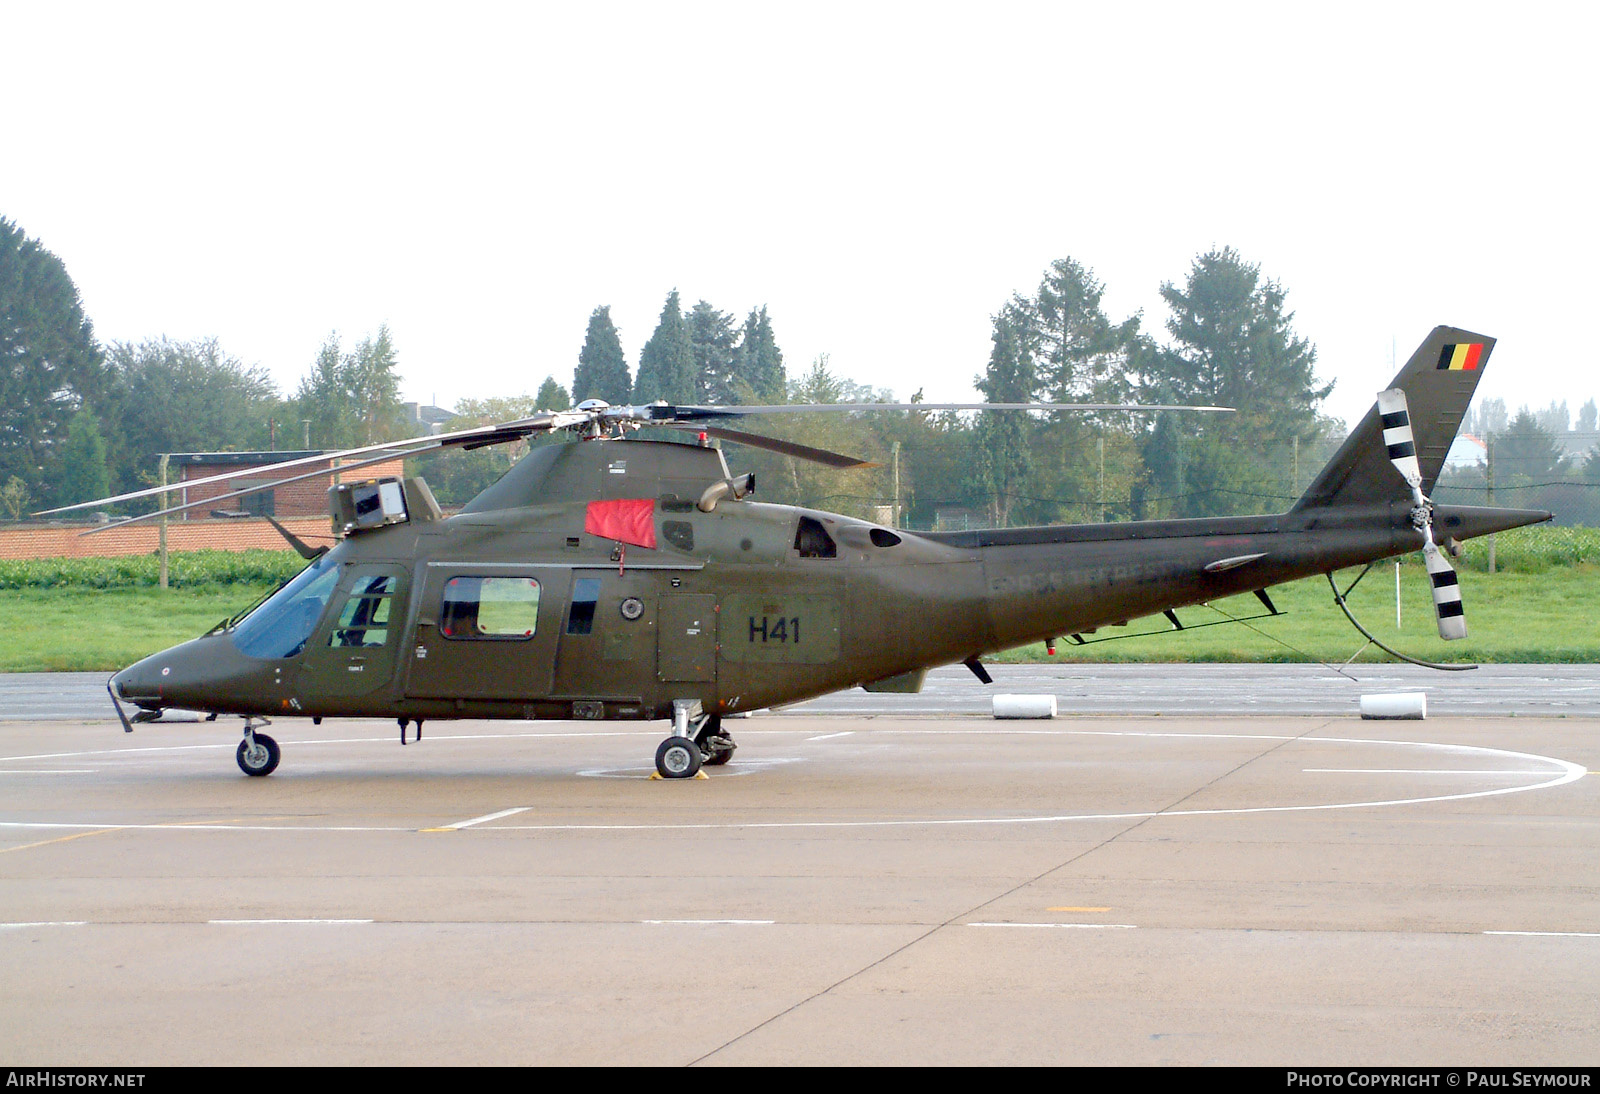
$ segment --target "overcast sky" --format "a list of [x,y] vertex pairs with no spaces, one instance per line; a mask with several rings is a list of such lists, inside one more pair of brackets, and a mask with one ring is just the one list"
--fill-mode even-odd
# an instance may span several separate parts
[[102,341],[217,336],[226,352],[266,367],[289,395],[332,330],[351,342],[389,323],[410,399],[428,402],[534,391],[547,374],[569,386],[590,311],[608,303],[633,367],[670,289],[739,315],[766,304],[792,376],[825,352],[839,375],[931,399],[965,399],[989,352],[990,317],[1014,291],[1032,292],[1050,260],[1070,255],[1097,272],[1113,320],[1143,310],[1146,329],[1165,337],[1161,282],[1182,281],[1197,253],[1230,244],[1287,288],[1297,331],[1318,346],[1320,375],[1338,380],[1328,410],[1353,420],[1432,326],[1451,322],[1501,339],[1482,390],[1515,405],[1597,396],[1596,341],[1584,334],[1597,292],[1595,9],[1569,4],[702,4],[94,4],[0,0],[1,212],[65,260]]

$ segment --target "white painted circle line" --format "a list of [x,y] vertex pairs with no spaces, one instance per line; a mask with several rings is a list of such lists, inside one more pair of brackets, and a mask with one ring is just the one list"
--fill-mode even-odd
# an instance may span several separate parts
[[226,926],[249,925],[367,925],[375,923],[373,919],[301,918],[276,918],[274,919],[214,919],[206,921],[207,925],[222,925]]
[[21,929],[45,927],[74,927],[87,925],[87,921],[39,921],[37,922],[0,922],[0,930],[7,929]]
[[[1588,773],[1585,766],[1554,758],[1483,746],[1359,738],[1302,737],[1283,735],[1223,734],[1134,731],[1064,731],[1105,736],[1140,736],[1191,739],[1300,741],[1305,743],[1416,748],[1459,755],[1491,756],[1553,766],[1554,772],[1527,771],[1520,774],[1533,778],[1550,775],[1541,782],[1448,794],[1339,803],[1184,810],[1151,810],[1093,814],[1052,814],[1012,817],[915,818],[900,820],[848,821],[795,821],[652,824],[578,824],[496,825],[494,831],[658,831],[850,829],[967,826],[1030,825],[1084,821],[1135,820],[1162,817],[1220,816],[1274,813],[1301,813],[1460,801],[1553,788],[1576,780]],[[0,829],[47,830],[103,829],[181,831],[368,832],[415,832],[416,826],[337,826],[147,823],[139,824],[0,821]],[[182,748],[216,746],[178,746]]]
[[1600,932],[1555,932],[1533,931],[1489,930],[1481,933],[1488,935],[1536,937],[1566,937],[1589,938],[1600,938]]
[[772,925],[776,922],[771,920],[714,919],[647,919],[639,922],[648,925],[738,925],[743,926]]
[[1023,928],[1108,930],[1137,929],[1136,925],[1124,924],[1064,923],[1062,922],[971,922],[964,925],[971,927],[1002,928]]

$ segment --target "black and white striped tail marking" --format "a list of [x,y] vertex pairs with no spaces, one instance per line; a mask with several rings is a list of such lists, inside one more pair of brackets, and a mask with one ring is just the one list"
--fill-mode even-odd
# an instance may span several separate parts
[[1467,634],[1464,612],[1457,576],[1439,547],[1431,541],[1431,535],[1424,549],[1425,561],[1430,579],[1440,638],[1451,640],[1465,638]]
[[1397,388],[1378,393],[1378,407],[1383,428],[1383,437],[1388,457],[1417,496],[1417,501],[1421,502],[1420,487],[1421,483],[1420,466],[1416,456],[1414,436],[1404,391]]
[[1432,525],[1432,502],[1422,493],[1420,470],[1406,396],[1402,389],[1395,388],[1379,392],[1377,401],[1388,458],[1411,489],[1414,503],[1411,520],[1424,537],[1423,550],[1434,602],[1439,633],[1446,640],[1465,639],[1467,632],[1457,575],[1434,540]]

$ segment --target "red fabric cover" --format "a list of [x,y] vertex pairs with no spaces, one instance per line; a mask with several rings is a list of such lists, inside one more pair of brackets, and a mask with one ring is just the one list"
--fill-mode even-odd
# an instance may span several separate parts
[[587,533],[628,544],[654,549],[657,545],[654,523],[654,499],[623,499],[591,502],[587,504],[585,527]]

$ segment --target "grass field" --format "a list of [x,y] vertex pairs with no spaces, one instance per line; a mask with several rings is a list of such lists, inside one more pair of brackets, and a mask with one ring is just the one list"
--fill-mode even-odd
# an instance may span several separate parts
[[[1376,566],[1349,598],[1354,612],[1376,636],[1409,654],[1432,660],[1502,662],[1600,662],[1600,629],[1594,622],[1593,605],[1600,601],[1600,566],[1587,563],[1489,575],[1463,566],[1461,580],[1471,637],[1448,644],[1437,638],[1424,570],[1418,563],[1401,566],[1401,629],[1396,627],[1394,565]],[[143,585],[99,588],[89,584],[60,587],[15,586],[0,593],[0,671],[112,671],[156,651],[201,634],[272,588],[281,572],[292,573],[298,565],[272,563],[231,584],[201,583],[165,590]],[[1063,638],[1054,661],[1344,661],[1364,643],[1333,604],[1326,580],[1317,577],[1270,590],[1282,617],[1173,633],[1162,616],[1132,621],[1127,628],[1104,628],[1092,639],[1154,630],[1165,633],[1075,646]],[[1255,597],[1246,595],[1180,611],[1185,626],[1262,613]],[[1002,655],[1001,661],[1051,660],[1037,644]],[[1362,660],[1384,660],[1388,656],[1370,647]],[[88,569],[88,581],[102,580]]]

